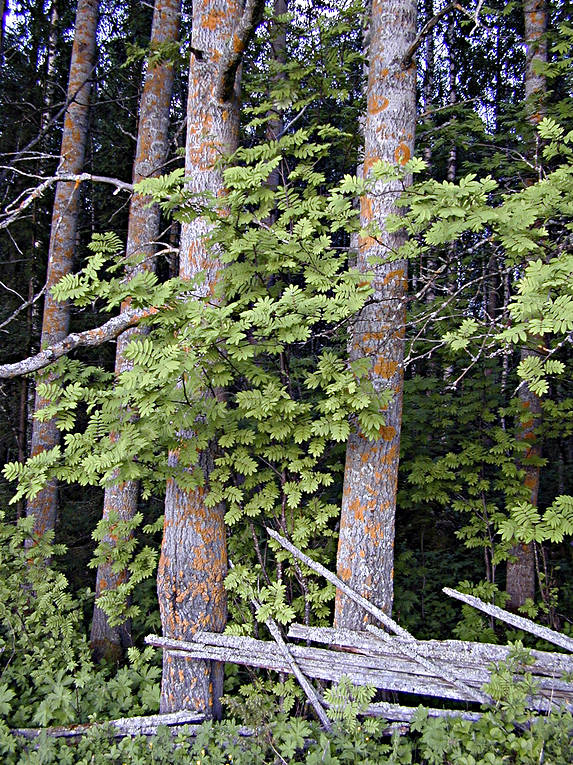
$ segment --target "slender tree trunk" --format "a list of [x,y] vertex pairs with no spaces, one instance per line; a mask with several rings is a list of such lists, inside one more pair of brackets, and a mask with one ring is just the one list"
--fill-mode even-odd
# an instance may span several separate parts
[[[90,90],[90,83],[95,57],[96,31],[98,19],[98,0],[78,0],[67,96],[70,102],[65,114],[61,148],[60,173],[80,173],[83,167],[87,138]],[[43,346],[51,345],[64,337],[68,332],[70,311],[68,303],[56,303],[51,294],[51,288],[65,275],[71,272],[76,241],[79,194],[79,184],[68,182],[57,183],[52,219],[47,278],[47,288],[44,305],[41,342]],[[27,504],[27,514],[34,517],[34,532],[39,535],[55,528],[57,510],[57,485],[52,481]],[[32,437],[32,457],[59,444],[59,432],[54,421],[41,422],[35,419]],[[36,394],[35,411],[39,411],[47,403]]]
[[[537,66],[547,61],[546,31],[547,27],[547,9],[544,0],[524,0],[524,23],[526,48],[525,95],[530,122],[534,125],[540,121],[543,113],[543,99],[546,93],[546,79],[543,73],[537,71]],[[530,493],[529,500],[533,506],[537,506],[539,488],[540,472],[539,466],[531,463],[541,456],[541,444],[535,431],[541,423],[542,411],[541,399],[524,381],[519,388],[519,399],[526,418],[520,427],[520,438],[529,444],[522,467],[525,471],[525,485]],[[515,545],[510,551],[512,556],[507,565],[506,589],[510,597],[509,608],[518,609],[526,600],[535,598],[535,552],[533,543]],[[520,355],[522,361],[538,352],[522,347]]]
[[[448,99],[451,106],[455,106],[457,101],[456,82],[456,70],[453,49],[454,22],[452,19],[448,25],[447,36],[448,58],[448,79],[449,95]],[[447,166],[447,180],[452,183],[455,181],[457,170],[457,147],[454,142],[449,151]],[[452,121],[455,122],[455,117],[452,117]]]
[[8,0],[0,0],[0,70],[0,75],[4,62],[4,45],[6,26],[6,22],[9,11],[9,4]]
[[[163,63],[147,69],[141,97],[137,145],[133,176],[134,183],[161,172],[167,158],[169,142],[170,108],[174,75],[173,64]],[[96,595],[90,640],[94,657],[118,660],[131,642],[131,624],[129,620],[111,628],[107,614],[97,606],[97,597],[116,588],[129,577],[126,569],[114,572],[110,561],[98,567],[96,582]],[[153,257],[160,228],[160,210],[158,205],[149,206],[149,199],[136,194],[131,201],[128,227],[127,254],[130,262],[126,275],[131,276],[142,270],[154,268]],[[137,510],[139,484],[136,480],[132,480],[106,487],[104,496],[103,519],[108,520],[116,515],[119,521],[131,521]],[[156,0],[151,35],[151,45],[178,40],[181,0]],[[132,365],[125,357],[125,349],[139,330],[134,328],[120,335],[117,342],[115,372],[118,376]],[[105,541],[114,546],[124,542],[110,533]]]
[[[198,630],[222,631],[226,622],[226,594],[224,584],[227,568],[226,536],[223,506],[207,507],[204,502],[206,487],[188,491],[180,488],[173,478],[167,484],[163,541],[158,573],[158,594],[164,635],[187,640]],[[215,165],[219,157],[236,149],[238,138],[238,101],[236,92],[225,103],[217,97],[218,63],[238,21],[239,6],[230,0],[200,0],[193,5],[193,24],[187,117],[186,168],[190,191],[200,195],[207,191],[220,196],[224,191],[222,173]],[[165,712],[188,708],[209,715],[220,716],[219,699],[222,690],[223,666],[217,662],[188,660],[164,651],[160,710]],[[180,277],[190,280],[202,272],[205,278],[200,288],[204,296],[213,295],[222,267],[216,253],[206,247],[205,239],[211,224],[203,217],[182,225],[180,256]],[[205,475],[207,485],[213,457],[207,450],[200,457],[199,464]],[[171,452],[170,464],[177,465],[178,455]],[[184,437],[193,438],[193,433],[185,433]]]
[[53,0],[50,11],[50,24],[48,40],[45,82],[44,87],[43,110],[40,125],[41,133],[46,127],[50,118],[50,112],[53,104],[55,84],[56,68],[57,38],[57,28],[59,17],[58,4],[57,0]]
[[[369,441],[358,429],[350,435],[347,449],[337,562],[338,575],[359,593],[390,613],[393,600],[393,547],[403,391],[403,363],[405,328],[405,298],[407,286],[407,263],[403,260],[385,262],[404,242],[404,233],[390,233],[385,230],[385,221],[388,215],[397,211],[395,203],[401,189],[401,183],[378,181],[370,194],[361,199],[361,221],[364,227],[375,221],[381,229],[378,238],[361,238],[357,265],[362,271],[374,271],[372,300],[354,320],[350,359],[366,357],[372,361],[370,378],[376,390],[390,389],[395,394],[385,412],[386,424],[381,428],[379,440]],[[416,110],[415,93],[415,64],[404,69],[402,61],[416,34],[416,4],[410,0],[375,0],[372,5],[365,133],[364,174],[367,178],[375,162],[381,160],[404,165],[413,154]],[[369,620],[368,614],[337,590],[335,609],[335,626],[361,630]],[[371,258],[380,258],[383,262],[372,265]]]
[[[284,65],[286,62],[286,27],[284,22],[277,22],[276,18],[287,13],[287,0],[274,0],[274,24],[275,28],[272,42],[273,60],[279,65]],[[277,140],[281,135],[284,128],[284,113],[282,109],[275,109],[271,115],[266,127],[266,137],[267,141]],[[268,184],[270,188],[276,190],[279,184],[281,168],[279,166],[272,171],[269,177]],[[273,79],[274,85],[286,79],[284,71],[280,70],[274,74]]]

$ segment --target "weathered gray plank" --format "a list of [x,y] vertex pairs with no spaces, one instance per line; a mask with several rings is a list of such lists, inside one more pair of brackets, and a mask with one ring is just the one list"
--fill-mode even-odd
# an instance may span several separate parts
[[[388,643],[377,642],[368,636],[377,650],[362,653],[334,652],[307,646],[291,646],[290,650],[294,656],[316,661],[334,662],[339,669],[353,667],[365,671],[386,671],[397,678],[401,675],[432,681],[440,678],[432,670],[422,666],[405,656],[393,651],[395,638],[391,638]],[[149,636],[145,641],[157,646],[196,652],[202,648],[209,650],[210,646],[226,649],[227,661],[234,661],[233,656],[249,657],[251,665],[262,668],[275,669],[268,663],[276,660],[276,652],[273,643],[248,637],[224,635],[219,633],[196,632],[193,642],[187,643],[157,636]],[[479,688],[489,681],[491,674],[483,662],[455,664],[454,657],[448,657],[452,670],[459,673],[460,679],[472,687]],[[562,681],[557,671],[552,677],[537,676],[540,690],[548,693],[556,693],[562,698],[573,698],[573,684]],[[324,630],[329,628],[305,628],[304,635],[308,635],[307,629]],[[355,633],[358,643],[360,635],[365,633]],[[399,690],[389,686],[386,690]],[[463,699],[467,701],[467,694],[463,694]],[[439,641],[431,641],[439,646]],[[454,694],[451,698],[459,697]],[[478,646],[487,644],[474,644]]]
[[[404,639],[399,645],[401,652],[453,685],[476,702],[487,704],[491,702],[491,697],[481,691],[468,687],[458,678],[446,668],[435,663],[424,657],[419,655],[416,649],[417,643],[414,637],[400,626],[380,609],[358,594],[338,577],[323,566],[312,560],[286,539],[273,530],[267,527],[269,535],[302,562],[322,575],[377,619],[390,630]],[[384,641],[388,635],[370,624],[375,635]]]
[[[342,675],[347,675],[356,685],[371,685],[383,689],[462,701],[476,701],[473,697],[440,678],[414,672],[401,672],[382,666],[388,663],[379,657],[361,654],[352,654],[304,646],[292,646],[291,650],[302,671],[308,676],[328,681],[339,682]],[[284,658],[277,654],[274,644],[247,638],[233,638],[234,646],[199,644],[151,636],[145,639],[149,644],[159,646],[192,658],[226,661],[273,670],[279,672],[291,672],[290,667]],[[547,698],[571,701],[571,694],[557,691],[552,687],[532,701],[531,708],[544,710],[548,708]],[[213,634],[214,642],[220,643],[222,638],[231,637]],[[204,632],[201,640],[206,640],[207,636]]]
[[535,635],[564,649],[573,652],[573,639],[544,626],[538,624],[524,617],[514,614],[494,605],[486,603],[475,596],[465,594],[451,588],[446,587],[442,589],[444,593],[515,627]]
[[[291,672],[300,684],[324,729],[328,731],[332,731],[332,724],[327,715],[316,691],[302,672],[283,638],[279,627],[275,620],[270,617],[264,621],[279,649],[291,668]],[[257,611],[262,607],[257,599],[252,596],[251,600]],[[234,568],[233,563],[228,559],[228,564],[230,568]]]
[[116,738],[141,735],[149,736],[155,735],[160,726],[167,726],[173,731],[181,732],[188,724],[197,727],[206,719],[203,715],[199,715],[188,710],[173,713],[125,718],[120,718],[116,720],[70,726],[58,726],[47,728],[20,728],[10,730],[13,735],[22,737],[28,740],[32,740],[44,733],[51,737],[73,739],[77,739],[93,728],[112,728],[112,735]]
[[[417,708],[384,702],[381,702],[369,705],[365,711],[366,716],[382,718],[389,721],[397,721],[410,723],[413,719],[417,711]],[[476,722],[481,718],[482,713],[462,710],[457,710],[430,708],[424,708],[430,718],[460,718],[467,721]]]
[[[478,664],[485,667],[492,662],[500,662],[506,660],[510,650],[509,646],[454,640],[430,640],[426,641],[418,641],[417,647],[421,654],[437,661],[441,660],[461,666],[474,667]],[[393,637],[383,646],[368,633],[327,627],[307,627],[306,625],[292,624],[289,629],[288,637],[369,653],[379,653],[390,656],[398,656],[400,652],[392,647],[394,641],[399,641],[398,637]],[[566,654],[562,654],[531,650],[531,654],[536,663],[527,669],[536,675],[546,675],[557,677],[562,674],[573,672],[573,657]]]

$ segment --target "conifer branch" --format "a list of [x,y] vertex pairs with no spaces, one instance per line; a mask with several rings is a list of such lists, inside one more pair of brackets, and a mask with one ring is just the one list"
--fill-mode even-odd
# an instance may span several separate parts
[[7,364],[0,365],[0,379],[9,379],[34,372],[44,368],[76,348],[82,346],[98,346],[115,338],[127,329],[147,317],[157,313],[158,308],[146,308],[144,309],[127,309],[100,326],[86,331],[70,334],[60,341],[21,361]]
[[257,28],[262,21],[264,9],[264,0],[246,0],[244,11],[227,44],[220,61],[216,94],[217,99],[223,103],[231,100],[234,87],[236,73],[241,62],[245,51]]

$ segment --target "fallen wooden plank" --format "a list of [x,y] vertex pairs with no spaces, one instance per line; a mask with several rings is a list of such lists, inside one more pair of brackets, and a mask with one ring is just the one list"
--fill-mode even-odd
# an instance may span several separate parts
[[194,724],[196,728],[205,720],[205,716],[186,710],[173,713],[161,714],[118,719],[109,721],[69,726],[57,726],[46,728],[26,728],[10,729],[13,735],[22,737],[28,740],[33,740],[43,733],[50,737],[73,739],[79,738],[89,731],[95,728],[110,728],[114,738],[143,735],[148,736],[155,735],[160,726],[166,726],[173,730],[180,732],[188,725]]
[[[399,625],[380,609],[358,594],[338,577],[323,566],[312,560],[286,539],[273,530],[267,527],[267,531],[271,537],[302,562],[322,575],[362,607],[390,630],[404,639],[399,645],[401,652],[453,685],[475,701],[485,704],[491,703],[491,697],[482,691],[464,685],[464,683],[445,667],[439,665],[420,655],[416,650],[417,642],[413,636]],[[372,630],[377,630],[375,635],[384,641],[386,634],[372,625]]]
[[536,623],[526,618],[509,612],[497,606],[483,602],[482,600],[475,596],[465,594],[451,588],[446,587],[442,589],[444,593],[515,627],[530,633],[573,653],[573,639],[551,629]]
[[402,637],[406,640],[410,640],[415,642],[415,638],[380,609],[358,594],[334,574],[319,563],[313,560],[303,553],[294,545],[271,528],[266,527],[267,533],[283,547],[307,566],[324,577],[357,603],[373,616],[392,632]]
[[[389,637],[387,642],[378,641],[366,633],[356,632],[357,640],[363,635],[367,635],[374,650],[357,653],[331,652],[309,646],[292,646],[290,650],[295,656],[317,661],[333,661],[342,668],[342,665],[360,666],[364,671],[385,671],[396,677],[423,678],[433,682],[443,678],[433,671],[433,667],[424,667],[414,660],[395,650],[395,645],[401,639]],[[252,638],[199,631],[194,635],[192,645],[216,646],[231,649],[229,654],[250,656],[258,662],[257,666],[270,668],[266,663],[275,657],[274,644]],[[487,666],[492,660],[456,663],[454,656],[444,656],[451,670],[456,672],[464,683],[478,689],[490,680],[491,674]],[[573,699],[573,684],[563,681],[558,671],[550,675],[540,675],[536,677],[542,695],[547,698],[552,694],[557,694],[560,699]],[[557,654],[545,654],[550,658],[554,656],[570,660],[568,656]],[[431,641],[433,648],[441,646],[440,641]],[[475,646],[488,648],[488,644],[475,644]],[[423,648],[427,647],[426,642],[420,642]],[[490,646],[495,649],[505,648],[500,646]],[[463,699],[467,701],[468,697],[464,692]],[[569,672],[569,665],[564,669]]]
[[[304,674],[317,679],[339,682],[342,675],[347,675],[355,685],[370,685],[382,689],[467,702],[475,701],[473,696],[453,686],[439,677],[416,673],[400,672],[388,668],[387,662],[375,656],[342,652],[303,646],[292,646],[291,651]],[[274,650],[274,644],[247,638],[233,638],[234,646],[199,644],[153,636],[148,636],[145,641],[149,644],[165,648],[176,654],[190,658],[224,661],[267,669],[279,672],[291,672],[288,662]],[[547,712],[549,698],[572,703],[572,694],[562,694],[552,687],[531,701],[531,708]],[[217,643],[227,636],[209,633]],[[207,635],[203,632],[202,641],[206,641]],[[246,641],[240,647],[238,641]]]
[[[279,627],[275,620],[270,617],[264,621],[279,649],[291,668],[291,672],[297,680],[302,688],[322,725],[325,730],[332,731],[332,724],[326,713],[319,697],[316,691],[305,676],[299,667],[289,648],[283,638]],[[262,607],[257,599],[252,596],[251,600],[257,611]],[[230,560],[228,562],[230,568],[235,568]]]
[[[437,661],[443,660],[461,667],[475,668],[478,664],[486,668],[489,663],[506,661],[510,651],[509,646],[465,641],[447,640],[441,641],[435,640],[421,641],[416,645],[421,654]],[[310,627],[299,624],[291,624],[287,637],[368,653],[381,653],[388,656],[399,656],[400,652],[393,647],[393,641],[399,641],[398,637],[393,637],[383,646],[367,632],[323,627]],[[536,662],[527,669],[536,675],[546,675],[554,677],[573,672],[573,657],[565,654],[547,652],[531,649],[531,656]]]
[[[410,723],[413,719],[419,708],[405,706],[386,702],[379,702],[368,706],[365,711],[365,716],[377,717],[390,721],[397,721]],[[458,710],[431,708],[423,707],[430,718],[458,718],[472,722],[476,722],[482,717],[482,713],[463,710]]]

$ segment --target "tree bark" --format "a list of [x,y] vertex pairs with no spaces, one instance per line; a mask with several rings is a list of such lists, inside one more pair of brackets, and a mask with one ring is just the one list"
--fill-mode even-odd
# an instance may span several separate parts
[[[98,0],[79,0],[76,15],[75,32],[67,91],[69,105],[65,112],[59,173],[80,173],[83,166],[87,139],[91,74],[94,66],[98,9]],[[64,338],[68,332],[70,311],[69,305],[56,302],[51,295],[51,288],[65,275],[71,272],[76,241],[79,194],[79,183],[58,182],[53,209],[48,262],[47,287],[44,305],[41,342],[43,347],[53,345]],[[57,509],[57,487],[55,481],[50,481],[27,505],[27,516],[34,516],[34,533],[42,534],[55,528]],[[32,437],[32,457],[59,444],[59,432],[54,421],[41,422],[35,419]],[[36,395],[34,411],[39,411],[46,403],[41,396]]]
[[[146,177],[159,175],[167,159],[169,143],[170,107],[173,87],[174,69],[171,63],[166,62],[147,68],[141,97],[137,144],[133,175],[134,185]],[[130,619],[112,628],[108,616],[97,604],[97,597],[115,589],[130,576],[127,570],[114,571],[111,560],[98,567],[96,581],[96,595],[90,639],[92,651],[96,659],[119,660],[127,647],[132,644]],[[126,251],[130,264],[126,270],[128,278],[141,271],[154,268],[153,258],[160,229],[160,210],[157,204],[149,206],[149,198],[135,194],[131,200]],[[139,482],[134,479],[107,487],[104,496],[103,519],[108,521],[115,516],[121,522],[132,520],[137,510]],[[181,8],[181,0],[156,0],[151,33],[151,46],[178,40]],[[133,365],[125,357],[125,351],[131,340],[142,331],[135,326],[123,333],[117,340],[115,371],[117,377]],[[110,532],[104,540],[114,547],[125,541]],[[130,307],[127,303],[123,307],[124,312]]]
[[[181,489],[173,478],[167,483],[164,530],[157,585],[163,632],[166,637],[189,639],[197,630],[222,631],[226,622],[226,596],[224,584],[227,568],[226,536],[223,506],[206,507],[204,500],[206,488],[202,487],[190,491]],[[217,160],[237,147],[238,135],[238,75],[232,93],[225,102],[219,96],[229,89],[220,85],[226,81],[219,63],[226,60],[225,52],[234,41],[241,22],[239,6],[231,0],[200,0],[193,5],[193,24],[187,116],[186,167],[189,191],[200,195],[206,192],[219,196],[224,193],[222,172],[215,165]],[[190,709],[207,715],[220,716],[219,697],[222,691],[223,665],[209,661],[191,661],[164,651],[160,708],[162,712]],[[180,277],[190,280],[202,272],[205,278],[200,288],[202,295],[216,299],[215,289],[223,267],[215,251],[207,249],[205,239],[211,223],[200,217],[182,226],[180,254]],[[200,455],[199,464],[205,476],[207,485],[213,457],[207,450]],[[170,453],[170,465],[177,466],[178,454]],[[184,433],[182,437],[193,438],[193,433]]]
[[[393,548],[403,389],[403,363],[405,328],[405,299],[407,287],[407,263],[403,260],[388,262],[388,257],[404,243],[404,233],[388,233],[385,228],[386,216],[397,211],[395,202],[401,191],[401,183],[377,181],[372,191],[361,199],[361,222],[364,227],[374,222],[380,227],[380,236],[361,238],[358,256],[358,269],[374,273],[372,301],[356,317],[352,330],[351,360],[366,357],[371,361],[370,381],[378,392],[389,388],[394,395],[385,412],[386,421],[376,441],[369,441],[357,428],[350,436],[347,448],[337,562],[337,571],[340,578],[358,593],[390,614],[393,600]],[[410,63],[406,69],[401,64],[416,35],[416,4],[410,0],[375,0],[372,5],[365,131],[364,177],[368,177],[372,167],[379,159],[404,166],[413,154],[415,122],[415,65]],[[337,589],[334,626],[362,630],[372,617]],[[372,265],[371,258],[380,258],[381,262]]]
[[[537,71],[537,66],[547,61],[546,33],[547,29],[547,12],[545,0],[524,0],[524,25],[526,49],[526,65],[524,87],[529,120],[534,126],[541,120],[543,112],[543,98],[546,93],[546,79],[543,73]],[[542,405],[540,397],[531,390],[524,381],[519,388],[519,398],[522,409],[526,412],[526,420],[520,426],[519,438],[527,442],[528,448],[522,466],[525,472],[525,485],[529,492],[529,502],[537,507],[539,489],[540,467],[534,463],[541,455],[541,444],[535,431],[541,423]],[[535,556],[534,543],[522,543],[512,547],[507,565],[506,588],[509,598],[508,608],[516,611],[528,599],[535,600]],[[535,350],[521,348],[520,360],[524,361],[527,357],[537,354]]]

